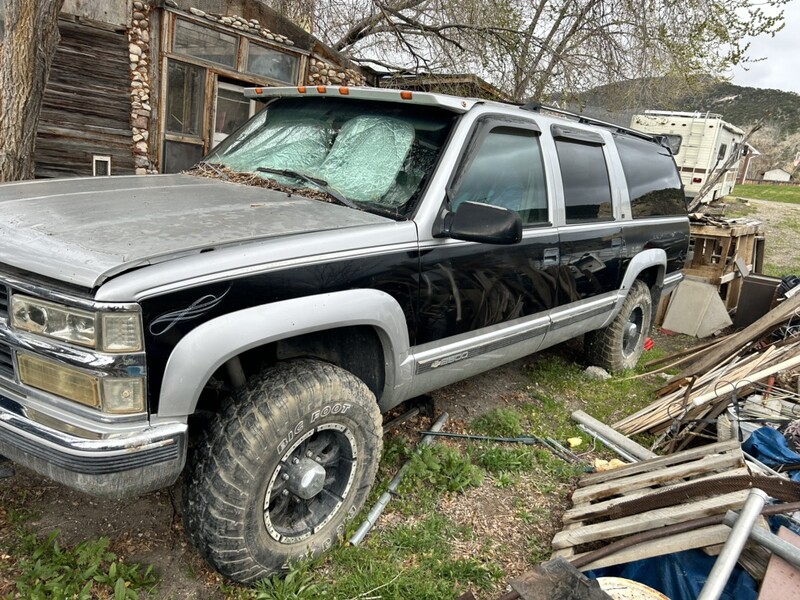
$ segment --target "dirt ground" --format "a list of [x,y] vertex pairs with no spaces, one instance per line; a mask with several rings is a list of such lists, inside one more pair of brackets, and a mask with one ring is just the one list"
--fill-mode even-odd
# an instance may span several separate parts
[[[747,203],[757,211],[750,216],[762,221],[766,244],[767,262],[782,268],[783,274],[799,274],[791,272],[798,262],[798,254],[797,250],[800,245],[800,205],[796,205],[762,200],[748,199]],[[737,204],[733,203],[731,208],[736,209]]]

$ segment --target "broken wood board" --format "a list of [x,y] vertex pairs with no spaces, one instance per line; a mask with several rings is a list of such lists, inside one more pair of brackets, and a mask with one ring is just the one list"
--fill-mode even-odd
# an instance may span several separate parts
[[754,387],[759,381],[766,380],[771,376],[800,365],[800,342],[794,340],[789,343],[779,342],[741,357],[733,354],[712,370],[687,380],[678,380],[662,388],[663,394],[652,403],[639,411],[626,417],[613,425],[614,429],[622,434],[629,435],[645,432],[666,435],[659,442],[665,442],[668,433],[671,441],[679,437],[684,438],[689,434],[698,434],[695,420],[723,411],[734,396],[741,397]]
[[[588,474],[583,477],[572,497],[573,507],[564,514],[564,527],[553,539],[554,556],[573,557],[584,553],[599,542],[608,542],[637,533],[714,514],[723,514],[728,510],[741,508],[749,491],[745,489],[731,492],[712,497],[682,498],[678,494],[672,505],[648,509],[646,497],[668,491],[673,491],[702,482],[747,474],[742,453],[737,441],[731,440],[637,463],[606,472]],[[594,562],[591,566],[618,564],[631,560],[631,556],[642,558],[721,543],[725,538],[720,538],[720,529],[707,528],[633,546],[630,551],[617,553]],[[614,518],[613,508],[635,499],[644,503],[629,509],[637,512]]]
[[613,539],[656,528],[698,518],[740,509],[750,490],[741,490],[719,496],[680,505],[657,509],[611,521],[583,525],[579,530],[558,532],[552,542],[553,549],[562,549],[579,546],[586,543]]
[[[698,529],[694,531],[673,535],[665,538],[636,544],[605,557],[594,561],[580,568],[581,572],[655,557],[691,549],[702,548],[710,545],[723,544],[727,539],[730,533],[730,527],[722,524]],[[572,558],[578,558],[586,553],[575,554]]]

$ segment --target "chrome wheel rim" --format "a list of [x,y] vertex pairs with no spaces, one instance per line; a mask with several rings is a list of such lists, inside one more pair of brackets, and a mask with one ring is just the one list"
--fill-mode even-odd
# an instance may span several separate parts
[[629,316],[628,320],[625,324],[623,330],[622,348],[623,354],[626,358],[635,353],[641,338],[644,319],[644,312],[641,306],[636,306]]

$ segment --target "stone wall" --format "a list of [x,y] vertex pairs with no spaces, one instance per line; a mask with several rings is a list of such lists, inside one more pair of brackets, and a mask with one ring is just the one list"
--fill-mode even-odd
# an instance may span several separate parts
[[131,101],[131,123],[134,161],[137,174],[144,174],[155,171],[149,157],[149,139],[152,108],[150,104],[150,96],[151,86],[149,65],[150,61],[150,4],[144,0],[134,0],[132,7],[131,25],[128,33],[130,69],[131,73],[130,93]]
[[333,64],[322,59],[311,57],[309,63],[307,81],[307,85],[335,85],[358,86],[366,85],[366,79],[364,75],[354,69],[346,68]]

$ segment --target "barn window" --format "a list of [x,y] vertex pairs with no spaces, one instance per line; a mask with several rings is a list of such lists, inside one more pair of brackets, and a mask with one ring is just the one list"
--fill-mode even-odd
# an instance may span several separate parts
[[176,23],[175,27],[174,52],[191,56],[206,61],[230,67],[235,68],[237,59],[237,46],[238,40],[236,36],[228,34],[179,19]]
[[247,62],[247,72],[254,74],[261,75],[283,82],[292,84],[296,83],[299,64],[299,56],[287,54],[253,43],[249,43]]

